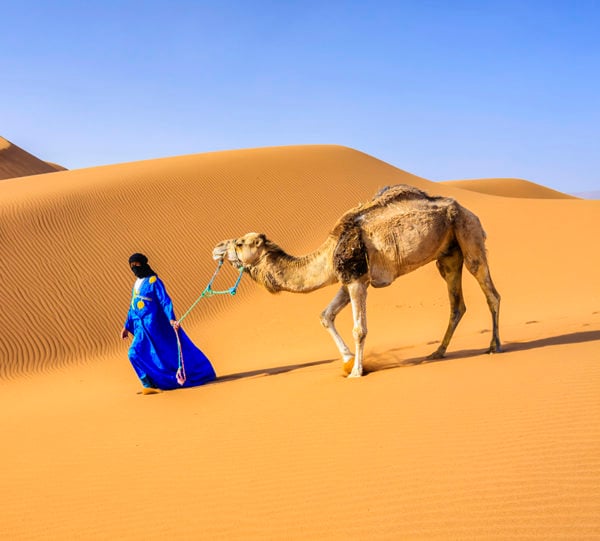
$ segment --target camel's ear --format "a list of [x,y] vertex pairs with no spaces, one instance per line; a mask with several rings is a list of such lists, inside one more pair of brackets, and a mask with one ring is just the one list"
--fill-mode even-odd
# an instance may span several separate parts
[[264,244],[266,241],[266,236],[263,234],[259,234],[255,239],[253,243],[254,247],[257,248]]

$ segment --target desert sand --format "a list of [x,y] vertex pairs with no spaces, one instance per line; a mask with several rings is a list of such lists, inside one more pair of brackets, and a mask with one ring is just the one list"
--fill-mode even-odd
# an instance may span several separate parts
[[[500,178],[435,184],[353,149],[336,146],[292,146],[218,152],[39,174],[0,181],[0,280],[2,284],[0,319],[0,538],[13,540],[204,539],[225,540],[600,539],[600,201],[580,200],[524,180]],[[216,268],[210,252],[218,241],[252,231],[263,232],[294,256],[317,248],[342,212],[371,198],[380,187],[398,183],[412,184],[432,195],[452,196],[479,216],[485,229],[491,274],[502,297],[500,332],[505,352],[488,356],[491,322],[486,302],[474,278],[465,271],[463,279],[467,310],[443,361],[423,362],[445,332],[449,309],[445,284],[433,263],[397,280],[391,287],[369,291],[365,377],[346,380],[335,345],[319,324],[319,314],[337,290],[334,285],[307,295],[271,294],[244,276],[236,295],[203,298],[183,323],[188,334],[210,358],[220,378],[208,385],[145,396],[126,356],[129,343],[119,338],[134,281],[126,260],[132,252],[143,251],[166,284],[179,316],[196,300]],[[338,317],[339,332],[351,340],[351,317],[348,309]],[[236,277],[233,269],[224,267],[214,287],[228,288]]]

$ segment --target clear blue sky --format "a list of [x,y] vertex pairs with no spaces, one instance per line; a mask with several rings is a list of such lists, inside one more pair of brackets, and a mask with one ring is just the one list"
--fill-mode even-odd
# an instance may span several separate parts
[[426,0],[365,2],[328,0],[308,1],[34,1],[3,2],[0,11],[0,134],[38,157],[61,164],[70,169],[219,150],[293,144],[339,144],[355,148],[429,180],[518,176],[568,193],[600,189],[600,2],[591,0],[503,1]]

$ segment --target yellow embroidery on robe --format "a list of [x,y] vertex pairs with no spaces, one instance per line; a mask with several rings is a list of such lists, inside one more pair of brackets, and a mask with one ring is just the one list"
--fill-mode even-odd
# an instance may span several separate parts
[[145,303],[141,300],[137,302],[137,307],[138,309],[142,309],[145,305]]
[[153,276],[149,278],[149,283],[151,284],[155,282],[156,282],[157,278],[156,276]]

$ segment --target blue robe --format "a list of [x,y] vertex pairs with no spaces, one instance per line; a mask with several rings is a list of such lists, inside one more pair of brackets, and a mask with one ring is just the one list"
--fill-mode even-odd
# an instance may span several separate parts
[[131,303],[124,327],[134,336],[128,353],[129,359],[136,373],[145,387],[154,387],[166,390],[200,385],[216,379],[215,372],[210,362],[200,349],[196,347],[182,329],[178,329],[186,377],[185,383],[181,386],[177,381],[176,376],[179,364],[179,352],[176,334],[169,321],[176,320],[171,300],[162,281],[156,275],[144,278],[138,291],[134,285]]

